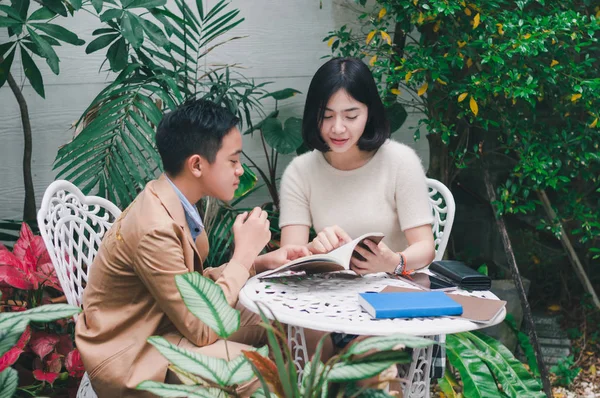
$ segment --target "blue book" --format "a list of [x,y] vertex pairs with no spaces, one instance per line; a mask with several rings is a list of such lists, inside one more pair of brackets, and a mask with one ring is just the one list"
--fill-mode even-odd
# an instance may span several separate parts
[[463,311],[462,306],[443,292],[437,291],[417,291],[413,292],[384,292],[376,293],[372,292],[364,293],[359,293],[359,302],[365,311],[370,314],[373,318],[379,319],[388,318],[402,318],[425,317],[450,316],[461,315]]

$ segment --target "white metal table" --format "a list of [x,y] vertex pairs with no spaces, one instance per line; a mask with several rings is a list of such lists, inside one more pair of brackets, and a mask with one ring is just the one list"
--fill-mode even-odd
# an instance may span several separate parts
[[[483,325],[462,319],[444,317],[424,318],[373,319],[363,310],[358,302],[358,293],[370,291],[380,291],[388,285],[407,287],[412,287],[407,283],[383,273],[372,274],[361,277],[347,272],[310,275],[293,275],[281,277],[260,279],[260,275],[251,278],[240,292],[239,299],[244,306],[255,313],[259,312],[257,302],[265,305],[280,322],[288,325],[288,342],[301,378],[302,369],[300,364],[309,361],[304,334],[304,327],[321,331],[374,336],[402,333],[410,335],[430,337],[468,331],[491,326],[501,322],[506,314],[505,308],[491,323]],[[408,397],[429,397],[430,376],[429,378],[433,346],[413,350],[413,359],[406,377],[403,381],[404,395]],[[493,299],[498,298],[490,291],[479,291],[473,292],[457,291],[453,293]]]

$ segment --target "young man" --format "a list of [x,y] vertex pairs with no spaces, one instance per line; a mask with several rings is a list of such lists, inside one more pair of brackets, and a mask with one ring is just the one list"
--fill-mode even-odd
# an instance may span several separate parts
[[[307,249],[293,245],[264,255],[258,255],[270,239],[269,223],[266,212],[258,208],[238,216],[233,227],[235,250],[229,263],[217,268],[203,268],[203,261],[208,253],[208,241],[200,216],[193,205],[203,197],[210,196],[227,201],[232,199],[243,171],[240,161],[242,137],[237,127],[238,119],[227,110],[209,101],[198,100],[185,104],[164,116],[157,130],[156,141],[165,172],[160,178],[149,183],[106,234],[91,268],[83,299],[83,311],[76,325],[76,342],[93,387],[99,397],[147,396],[151,394],[134,389],[141,381],[148,380],[177,382],[176,376],[167,373],[167,360],[146,339],[154,335],[161,335],[173,343],[206,355],[227,358],[224,343],[199,319],[190,313],[182,300],[175,283],[175,275],[196,271],[220,284],[230,305],[236,306],[239,292],[249,277],[256,272],[276,267],[292,259],[308,254]],[[264,345],[264,329],[259,326],[259,317],[238,306],[242,312],[240,330],[233,335],[228,343],[229,354],[232,359],[250,345]],[[242,395],[254,387],[249,384],[241,388]]]

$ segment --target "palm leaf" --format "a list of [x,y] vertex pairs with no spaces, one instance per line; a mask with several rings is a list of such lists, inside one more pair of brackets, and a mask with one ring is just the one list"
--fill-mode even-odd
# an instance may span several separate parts
[[239,311],[231,307],[227,301],[221,287],[211,280],[202,276],[198,272],[194,272],[175,276],[176,283],[184,302],[191,313],[200,319],[214,331],[220,338],[226,338],[239,329],[240,323],[240,315]]
[[20,233],[21,225],[22,221],[12,220],[0,220],[0,241],[6,242],[7,244],[16,242],[18,238]]
[[[161,115],[160,111],[152,100],[147,98],[164,89],[157,85],[152,93],[135,84],[131,84],[124,87],[119,87],[111,92],[102,92],[90,108],[91,120],[78,136],[72,141],[59,150],[55,163],[55,169],[60,169],[58,176],[72,181],[78,186],[85,184],[86,194],[96,188],[101,196],[119,199],[115,202],[122,207],[126,207],[136,196],[146,183],[155,177],[155,171],[160,165],[160,159],[152,142],[153,129],[139,112],[142,112],[154,122],[159,122]],[[106,183],[101,190],[99,185],[101,181]],[[100,173],[105,179],[97,178]],[[90,184],[94,180],[98,184]]]

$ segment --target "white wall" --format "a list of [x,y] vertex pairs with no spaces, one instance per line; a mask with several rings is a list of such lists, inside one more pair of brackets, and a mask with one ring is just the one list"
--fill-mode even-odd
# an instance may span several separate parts
[[[211,53],[206,59],[206,64],[237,63],[244,67],[242,74],[259,82],[272,81],[271,90],[290,87],[304,93],[282,102],[281,117],[301,116],[306,93],[311,77],[320,65],[326,61],[320,58],[330,54],[330,50],[322,40],[328,32],[356,19],[353,0],[322,0],[323,9],[319,8],[319,0],[232,0],[233,5],[241,10],[241,15],[246,19],[232,31],[237,36],[249,36],[245,39],[233,41]],[[23,91],[28,103],[33,133],[33,170],[36,199],[39,206],[44,189],[56,177],[52,165],[58,148],[72,138],[73,132],[70,128],[90,102],[112,77],[99,69],[105,54],[105,49],[86,56],[83,47],[64,45],[56,50],[60,58],[60,76],[54,75],[45,64],[41,68],[46,89],[46,99],[40,98],[26,82],[17,56],[11,70],[16,80],[23,84]],[[0,89],[0,219],[21,219],[24,194],[22,172],[23,141],[19,109],[10,89],[7,84]],[[424,166],[428,167],[428,146],[425,138],[415,143],[412,137],[420,115],[410,115],[408,120],[395,138],[414,147],[423,159]],[[93,16],[82,11],[66,21],[65,25],[88,43],[93,39],[91,32],[100,26]],[[264,159],[259,141],[246,137],[245,147],[255,159]],[[269,197],[264,193],[254,198],[257,203],[262,203]],[[6,42],[6,29],[0,29],[0,43]],[[217,0],[204,0],[206,8],[215,5]],[[271,112],[273,103],[265,102],[265,112]],[[280,166],[280,174],[290,157],[284,157]]]

